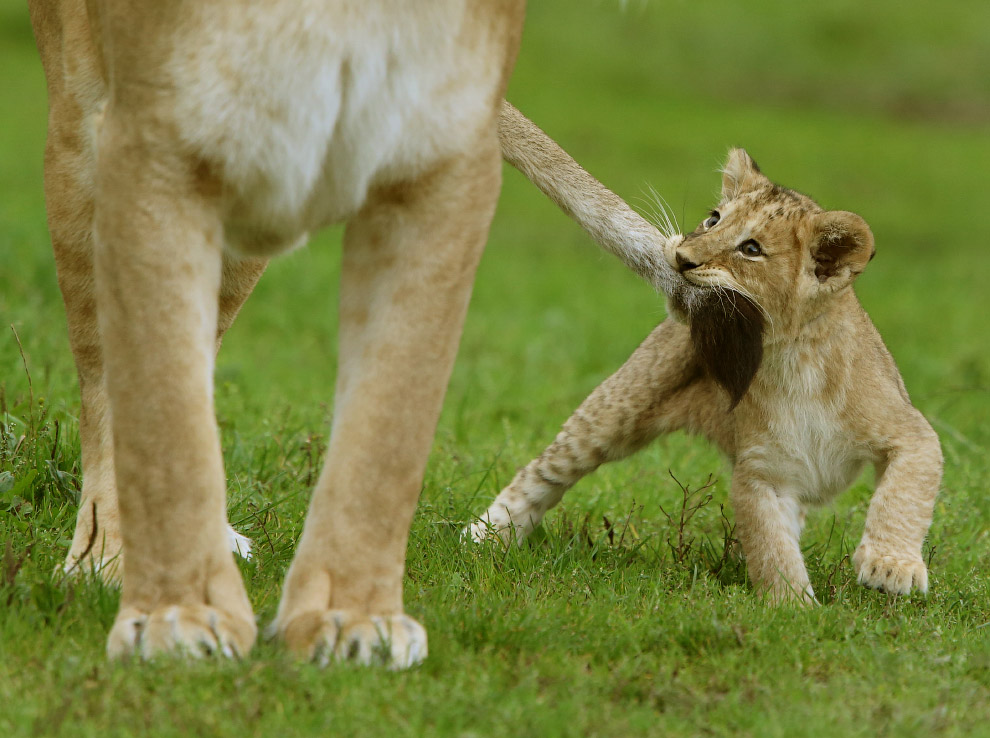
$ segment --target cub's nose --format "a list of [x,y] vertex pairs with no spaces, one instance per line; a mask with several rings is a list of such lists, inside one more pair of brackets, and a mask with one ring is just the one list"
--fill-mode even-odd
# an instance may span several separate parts
[[691,261],[682,254],[679,250],[675,255],[676,264],[677,270],[681,273],[697,268],[699,265]]

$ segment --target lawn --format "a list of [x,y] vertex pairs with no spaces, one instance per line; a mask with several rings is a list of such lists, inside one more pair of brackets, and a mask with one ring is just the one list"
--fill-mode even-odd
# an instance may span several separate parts
[[[645,212],[653,186],[688,228],[701,219],[718,187],[717,166],[730,145],[745,145],[772,179],[815,196],[824,206],[858,211],[872,226],[879,251],[856,288],[898,363],[913,399],[941,436],[947,467],[928,543],[931,593],[896,599],[858,587],[850,564],[874,482],[869,472],[836,505],[811,516],[803,543],[820,608],[768,610],[751,592],[731,540],[727,466],[706,442],[675,434],[581,482],[522,549],[465,546],[458,532],[547,441],[577,404],[630,353],[664,314],[663,300],[599,249],[519,175],[507,168],[503,195],[480,274],[409,543],[405,607],[430,630],[430,658],[419,668],[400,674],[343,666],[322,670],[292,661],[276,644],[263,642],[241,663],[110,664],[103,649],[119,596],[95,581],[66,581],[57,571],[71,535],[80,481],[76,384],[44,218],[41,171],[46,109],[44,83],[22,3],[0,0],[0,718],[0,734],[12,736],[278,736],[990,735],[990,308],[990,178],[990,6],[983,0],[936,3],[781,2],[533,2],[510,98],[597,176]],[[270,622],[319,464],[333,407],[339,229],[274,263],[225,341],[215,378],[233,521],[257,543],[257,556],[241,566],[260,622]],[[711,497],[683,527],[673,523],[682,504],[701,504]]]

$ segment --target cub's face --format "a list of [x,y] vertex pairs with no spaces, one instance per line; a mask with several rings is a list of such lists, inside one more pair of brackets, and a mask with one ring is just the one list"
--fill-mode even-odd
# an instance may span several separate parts
[[861,217],[845,211],[824,211],[810,198],[770,182],[743,149],[733,149],[725,165],[721,201],[693,232],[668,239],[664,254],[667,262],[679,277],[669,295],[672,314],[690,324],[696,350],[717,381],[738,401],[756,372],[765,342],[798,335],[803,327],[827,309],[834,296],[848,287],[873,256],[873,236]]

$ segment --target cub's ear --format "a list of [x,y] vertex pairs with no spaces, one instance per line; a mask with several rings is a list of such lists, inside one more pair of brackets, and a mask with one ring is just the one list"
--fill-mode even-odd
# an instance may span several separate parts
[[816,278],[833,292],[851,283],[864,269],[875,253],[874,238],[869,227],[861,217],[853,213],[844,211],[830,211],[818,215],[814,224],[810,248]]
[[730,150],[725,164],[722,169],[723,176],[722,180],[721,205],[746,192],[753,189],[767,181],[756,163],[743,148],[735,148]]

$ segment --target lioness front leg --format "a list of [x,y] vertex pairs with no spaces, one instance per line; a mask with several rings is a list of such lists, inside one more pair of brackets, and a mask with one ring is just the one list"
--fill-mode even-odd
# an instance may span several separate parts
[[925,420],[917,412],[908,432],[890,444],[883,467],[878,465],[877,489],[870,503],[862,539],[853,557],[853,563],[860,583],[893,594],[908,594],[913,586],[925,594],[928,588],[927,568],[922,557],[922,544],[931,523],[934,504],[942,475],[942,455],[937,436]]
[[803,520],[803,512],[797,499],[784,494],[745,468],[745,462],[735,467],[730,496],[736,522],[736,533],[746,559],[747,571],[753,586],[773,604],[792,602],[800,604],[812,604],[816,603],[799,543]]
[[138,653],[146,658],[162,652],[245,654],[254,642],[256,628],[251,608],[227,543],[224,476],[212,400],[212,377],[222,265],[222,228],[215,204],[209,196],[212,183],[201,181],[194,162],[172,153],[181,147],[168,145],[171,132],[145,112],[154,109],[154,86],[122,83],[100,134],[96,185],[95,242],[96,290],[114,442],[114,457],[125,563],[120,611],[108,639],[110,656]]
[[[123,558],[115,475],[110,413],[104,377],[103,351],[99,335],[94,287],[91,226],[92,220],[92,201],[88,200],[88,216],[80,224],[85,230],[76,230],[72,225],[57,219],[65,214],[52,214],[50,222],[60,286],[65,304],[70,341],[77,369],[81,395],[80,436],[82,455],[82,490],[73,538],[64,567],[67,572],[95,571],[107,582],[119,582]],[[260,260],[242,259],[225,256],[219,302],[217,346],[263,271],[266,263]],[[251,551],[251,541],[227,524],[227,537],[230,550],[247,557]],[[58,195],[48,194],[49,204]]]
[[[45,154],[45,192],[49,225],[61,293],[65,306],[70,345],[77,370],[81,400],[79,425],[82,459],[82,491],[73,538],[63,569],[69,572],[95,571],[107,581],[118,582],[123,561],[109,401],[105,381],[103,348],[98,324],[94,269],[93,217],[94,211],[95,133],[102,118],[102,101],[91,94],[98,89],[105,95],[104,82],[92,67],[72,64],[73,73],[65,83],[50,85],[50,122]],[[225,257],[219,301],[219,319],[217,344],[265,268],[262,260]],[[89,43],[85,27],[74,20],[56,31],[45,26],[44,34],[66,33],[71,45]],[[62,75],[63,66],[59,44],[51,43],[42,55],[48,75]],[[228,538],[231,548],[245,556],[250,550],[250,542],[228,526]],[[34,16],[35,23],[52,24],[53,16]],[[66,13],[78,12],[67,8]]]
[[[499,494],[479,520],[464,531],[476,542],[496,535],[505,543],[524,540],[575,483],[605,462],[626,458],[663,433],[686,427],[707,432],[706,411],[714,415],[724,408],[724,400],[711,382],[702,376],[689,351],[689,333],[685,326],[669,320],[656,328],[620,369],[598,386],[564,424],[553,443],[538,457],[525,466]],[[706,408],[700,412],[691,408]]]
[[402,583],[408,534],[443,398],[456,351],[476,269],[488,231],[500,185],[500,159],[493,129],[479,143],[479,151],[455,160],[419,180],[377,192],[347,227],[343,250],[340,302],[340,354],[331,437],[325,464],[313,496],[305,527],[289,572],[273,630],[300,656],[323,663],[344,658],[402,669],[421,661],[427,654],[426,631],[403,611]]

